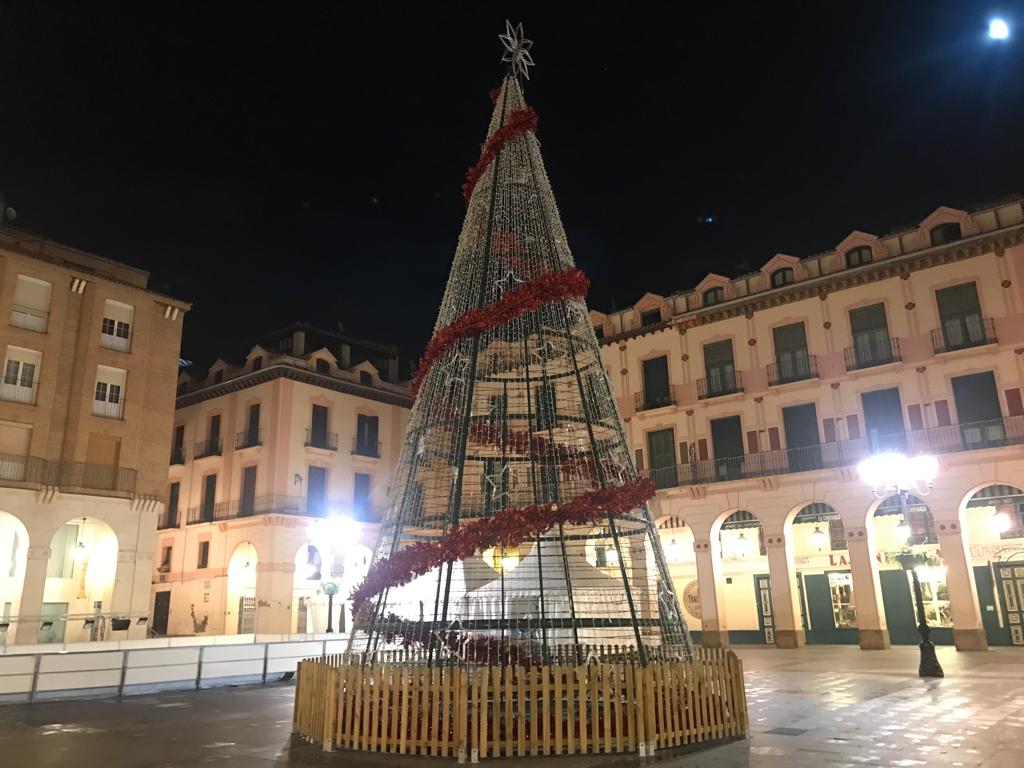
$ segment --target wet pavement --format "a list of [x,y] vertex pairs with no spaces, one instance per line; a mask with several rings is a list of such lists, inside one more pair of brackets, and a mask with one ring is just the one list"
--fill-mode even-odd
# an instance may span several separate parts
[[[1023,768],[1024,764],[1024,650],[999,649],[985,653],[959,654],[947,647],[938,650],[947,678],[923,681],[916,676],[917,652],[913,647],[873,653],[845,646],[818,646],[794,651],[739,647],[745,663],[752,738],[684,754],[662,752],[647,760],[627,755],[488,760],[492,766],[531,765],[576,768],[654,765],[679,768],[753,766],[768,768],[838,768],[854,766]],[[455,765],[453,760],[342,752],[327,754],[291,735],[292,684],[279,684],[100,700],[0,706],[0,766],[15,768],[170,768],[197,766],[264,768],[291,766],[372,766]]]

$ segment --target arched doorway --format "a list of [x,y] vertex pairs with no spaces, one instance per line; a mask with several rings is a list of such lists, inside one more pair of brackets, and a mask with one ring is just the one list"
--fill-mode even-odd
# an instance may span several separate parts
[[801,507],[794,517],[787,533],[792,545],[794,563],[797,574],[802,622],[807,643],[855,644],[859,642],[851,571],[849,566],[848,549],[844,527],[839,515],[831,506],[820,502],[811,502]]
[[117,564],[118,542],[113,530],[105,522],[92,518],[84,517],[71,520],[59,528],[51,539],[43,601],[39,638],[40,643],[80,642],[106,639],[111,629],[109,622]]
[[1024,647],[1024,492],[1016,486],[1004,484],[991,484],[976,490],[967,498],[962,519],[968,543],[985,634],[990,646],[1007,646]]
[[699,640],[702,614],[694,548],[694,536],[692,531],[679,516],[667,516],[657,520],[657,527],[663,552],[684,617],[695,641]]
[[326,599],[323,594],[322,583],[329,578],[320,550],[314,544],[307,542],[299,547],[295,557],[295,570],[293,580],[293,598],[294,632],[301,634],[322,632],[326,627]]
[[14,641],[17,628],[16,618],[19,614],[29,542],[27,530],[19,519],[8,513],[0,512],[0,647]]
[[718,537],[721,556],[723,582],[717,586],[723,591],[729,625],[729,641],[735,644],[776,644],[775,620],[768,561],[763,529],[758,518],[749,511],[737,510],[728,515],[721,524]]
[[253,543],[246,541],[239,544],[233,552],[228,565],[227,598],[225,609],[225,634],[252,634],[256,632],[256,605],[257,553]]
[[905,506],[897,494],[880,501],[870,521],[878,559],[879,577],[883,604],[890,640],[894,644],[917,644],[921,641],[917,629],[917,613],[913,597],[911,574],[901,564],[899,556],[907,554],[915,556],[917,563],[914,568],[921,583],[926,618],[931,629],[930,639],[937,645],[953,645],[953,628],[948,590],[946,584],[946,569],[939,554],[938,540],[933,517],[926,503],[916,496],[908,495]]

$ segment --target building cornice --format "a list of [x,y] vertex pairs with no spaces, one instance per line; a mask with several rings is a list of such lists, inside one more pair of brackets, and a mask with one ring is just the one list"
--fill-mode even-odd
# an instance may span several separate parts
[[410,408],[414,402],[411,396],[401,394],[338,379],[312,371],[284,365],[276,364],[255,372],[251,372],[198,390],[181,395],[176,398],[176,410],[282,378],[391,405]]
[[963,239],[949,244],[916,251],[851,269],[847,269],[801,281],[781,288],[772,289],[727,301],[709,308],[702,308],[674,314],[670,320],[654,325],[632,329],[604,337],[600,344],[609,345],[663,330],[671,324],[683,330],[740,316],[752,317],[755,312],[785,304],[817,297],[823,300],[831,293],[894,277],[907,277],[914,272],[991,253],[1002,255],[1006,248],[1024,243],[1024,224]]

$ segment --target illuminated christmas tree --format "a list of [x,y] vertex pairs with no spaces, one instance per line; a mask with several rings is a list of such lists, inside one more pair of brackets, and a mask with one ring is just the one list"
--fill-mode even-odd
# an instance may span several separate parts
[[522,81],[532,61],[520,26],[501,36],[510,70],[492,96],[494,109],[479,161],[469,170],[463,191],[468,207],[436,325],[413,382],[416,396],[381,535],[367,579],[351,594],[355,618],[350,650],[363,653],[414,647],[433,664],[547,663],[552,659],[592,660],[616,645],[643,664],[650,658],[690,659],[692,648],[647,503],[655,491],[651,482],[637,477],[584,300],[589,281],[574,265],[539,149],[536,112],[525,103]]

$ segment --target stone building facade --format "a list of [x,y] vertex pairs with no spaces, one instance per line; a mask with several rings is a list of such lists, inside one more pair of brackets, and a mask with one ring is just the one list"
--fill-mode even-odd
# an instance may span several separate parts
[[169,447],[183,318],[190,305],[147,289],[147,273],[6,225],[0,227],[0,337],[5,362],[0,383],[0,642],[25,644],[145,636],[148,624],[150,576],[157,519],[163,513],[166,476],[164,465]]
[[339,587],[330,627],[339,632],[348,625],[347,595],[365,573],[377,534],[393,467],[397,463],[412,402],[406,386],[398,382],[398,349],[298,324],[260,340],[237,367],[219,359],[202,378],[181,374],[172,436],[167,510],[160,520],[152,573],[154,631],[158,634],[298,634],[322,632],[328,628],[326,583]]
[[[866,650],[917,642],[908,576],[895,556],[907,550],[915,554],[934,640],[965,650],[1024,643],[1024,403],[1024,212],[1019,198],[967,211],[941,207],[919,224],[882,237],[855,230],[830,250],[804,259],[779,253],[756,272],[732,279],[709,273],[696,288],[666,296],[646,294],[633,306],[611,314],[591,313],[636,462],[659,486],[656,504],[663,542],[688,620],[707,646],[750,641],[794,648],[808,642],[857,643]],[[941,469],[931,494],[900,506],[896,497],[881,499],[857,476],[856,464],[871,453],[935,454]]]

